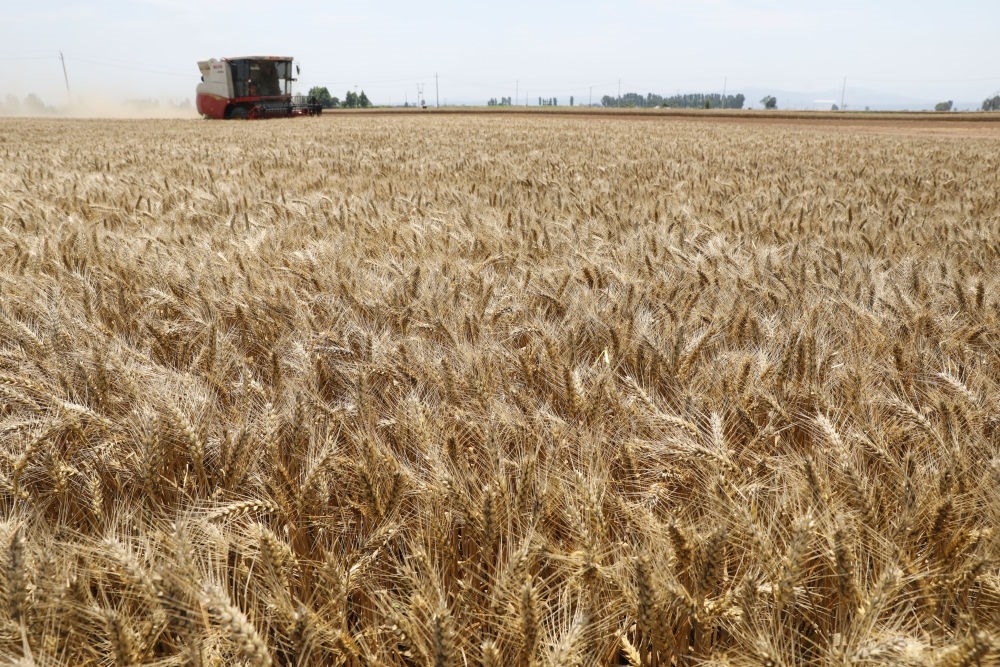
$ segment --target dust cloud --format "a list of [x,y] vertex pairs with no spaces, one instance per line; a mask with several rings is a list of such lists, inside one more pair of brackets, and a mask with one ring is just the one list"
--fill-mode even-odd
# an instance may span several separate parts
[[30,94],[22,99],[9,94],[0,101],[0,117],[9,117],[99,119],[194,119],[199,117],[192,100],[181,101],[152,99],[118,99],[109,95],[100,95],[74,96],[69,104],[57,105],[49,105],[36,95]]

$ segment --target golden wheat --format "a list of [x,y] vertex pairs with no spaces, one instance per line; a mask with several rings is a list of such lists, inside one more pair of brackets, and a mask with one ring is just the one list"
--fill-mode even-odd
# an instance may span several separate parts
[[0,120],[0,539],[6,564],[0,582],[0,657],[13,664],[680,665],[994,664],[1000,656],[1000,283],[994,269],[1000,259],[1000,141],[985,124],[977,138],[794,125],[514,116],[328,118],[265,122]]

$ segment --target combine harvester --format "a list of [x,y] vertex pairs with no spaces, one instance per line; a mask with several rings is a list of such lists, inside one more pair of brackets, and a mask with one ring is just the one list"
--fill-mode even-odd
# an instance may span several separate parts
[[313,115],[319,115],[322,111],[321,105],[314,100],[292,95],[292,83],[296,80],[292,75],[293,59],[289,57],[269,56],[252,56],[235,58],[212,59],[198,62],[202,81],[197,87],[196,103],[198,112],[205,118],[220,119],[253,119]]

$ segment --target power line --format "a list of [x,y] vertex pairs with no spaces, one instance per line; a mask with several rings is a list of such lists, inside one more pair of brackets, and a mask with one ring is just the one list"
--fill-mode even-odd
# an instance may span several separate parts
[[881,78],[855,77],[851,80],[872,83],[910,83],[914,84],[927,83],[941,84],[956,83],[971,83],[995,81],[1000,81],[1000,76],[993,76],[991,77],[967,78],[937,79],[903,79]]
[[192,74],[188,73],[180,73],[179,71],[155,69],[138,65],[120,63],[120,61],[109,61],[77,56],[69,56],[73,60],[99,66],[120,69],[156,74],[188,78],[192,78]]
[[348,80],[330,80],[321,73],[317,74],[310,71],[309,76],[310,79],[325,81],[326,85],[352,85],[358,81],[364,80],[367,85],[377,84],[376,85],[382,84],[413,83],[425,79],[429,76],[425,74],[389,79],[363,79],[358,77]]
[[47,55],[49,56],[0,56],[0,61],[32,61],[51,60],[58,59],[60,56]]

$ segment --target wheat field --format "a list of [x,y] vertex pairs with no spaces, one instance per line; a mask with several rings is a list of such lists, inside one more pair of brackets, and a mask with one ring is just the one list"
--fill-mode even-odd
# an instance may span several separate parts
[[0,120],[0,655],[6,664],[31,665],[985,665],[1000,662],[1000,140],[806,127],[586,118],[355,116],[266,122]]

